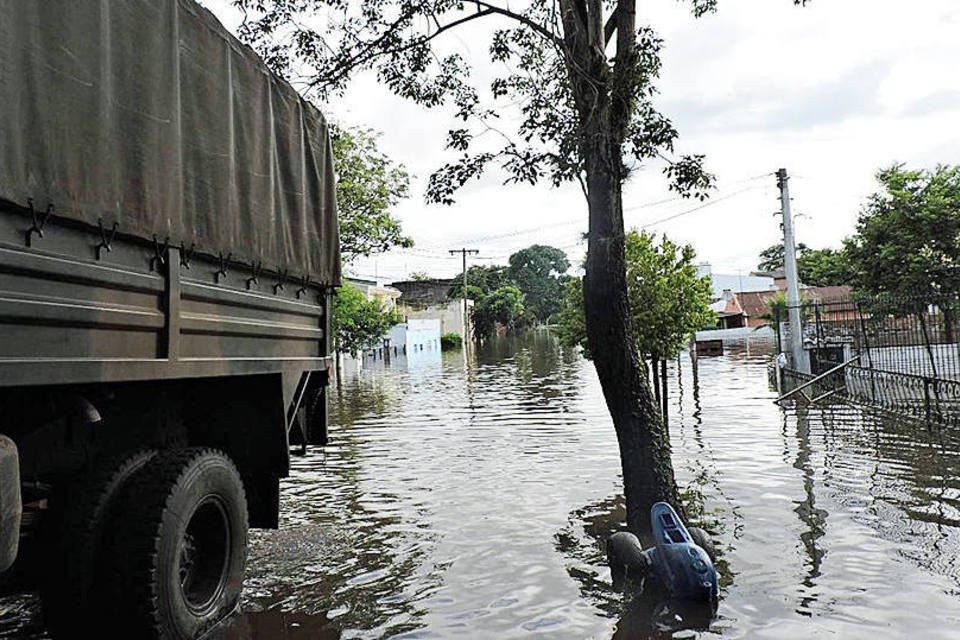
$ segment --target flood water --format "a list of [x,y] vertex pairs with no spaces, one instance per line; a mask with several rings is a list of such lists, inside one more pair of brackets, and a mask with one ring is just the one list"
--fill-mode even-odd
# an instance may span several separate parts
[[[292,476],[284,482],[280,531],[253,532],[242,614],[222,636],[231,640],[292,640],[324,638],[739,638],[960,638],[960,437],[869,415],[848,406],[780,410],[766,384],[766,355],[740,351],[694,363],[685,354],[671,366],[670,424],[677,481],[724,553],[721,603],[715,620],[680,622],[651,598],[626,599],[612,590],[601,543],[624,519],[616,441],[591,364],[559,346],[547,333],[501,341],[480,350],[468,366],[458,352],[379,364],[342,382],[333,392],[331,446],[294,459]],[[0,638],[36,637],[36,602],[24,595],[0,599]]]

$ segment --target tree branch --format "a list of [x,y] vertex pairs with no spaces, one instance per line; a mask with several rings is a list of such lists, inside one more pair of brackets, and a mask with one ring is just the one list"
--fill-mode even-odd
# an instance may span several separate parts
[[604,43],[609,44],[611,38],[617,27],[617,21],[618,11],[616,7],[609,17],[604,28]]
[[504,16],[519,22],[532,29],[537,33],[555,45],[562,45],[562,41],[556,35],[543,25],[528,17],[505,8],[493,5],[483,0],[475,0],[477,7],[483,7],[488,11]]

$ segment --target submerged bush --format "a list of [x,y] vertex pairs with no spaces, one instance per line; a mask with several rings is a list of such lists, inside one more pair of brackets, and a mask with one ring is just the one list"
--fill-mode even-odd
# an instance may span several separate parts
[[462,336],[454,332],[446,333],[442,335],[440,340],[441,344],[441,349],[445,351],[447,350],[458,349],[462,347]]

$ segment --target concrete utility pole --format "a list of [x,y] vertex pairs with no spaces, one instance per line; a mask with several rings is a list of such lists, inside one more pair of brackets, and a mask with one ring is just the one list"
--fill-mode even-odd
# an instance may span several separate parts
[[790,349],[792,358],[791,365],[794,369],[809,373],[809,368],[803,347],[802,324],[800,304],[799,286],[796,256],[796,244],[794,232],[788,183],[789,178],[785,167],[777,171],[778,186],[780,190],[782,222],[784,241],[784,265],[787,287],[788,314],[790,326]]
[[467,299],[468,301],[467,290],[467,254],[478,254],[479,250],[473,249],[462,248],[449,250],[450,255],[462,254],[462,275],[463,333],[462,342],[465,354],[468,351],[470,342],[469,337],[470,325]]

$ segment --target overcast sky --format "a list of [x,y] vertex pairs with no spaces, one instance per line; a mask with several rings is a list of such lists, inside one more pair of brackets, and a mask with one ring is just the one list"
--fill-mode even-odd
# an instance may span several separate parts
[[[780,166],[789,169],[798,240],[812,247],[836,247],[853,229],[861,203],[875,188],[874,173],[895,161],[921,167],[960,162],[960,2],[953,0],[816,0],[801,10],[789,0],[720,0],[720,12],[695,21],[677,0],[649,0],[640,4],[639,20],[653,25],[665,41],[659,105],[681,133],[678,151],[707,154],[708,167],[718,178],[718,188],[706,206],[666,222],[657,221],[703,206],[695,201],[656,202],[671,198],[658,165],[634,174],[625,190],[626,226],[648,228],[694,246],[700,261],[712,263],[715,272],[736,273],[755,269],[758,252],[779,239],[778,195],[773,174]],[[427,175],[452,157],[443,147],[446,132],[453,121],[448,112],[425,110],[393,96],[368,76],[359,78],[344,98],[322,108],[329,117],[344,124],[370,126],[382,132],[382,149],[413,172],[412,197],[395,210],[417,248],[358,261],[351,269],[355,274],[399,281],[415,271],[446,277],[459,270],[460,259],[447,256],[447,249],[463,246],[479,249],[481,263],[505,263],[510,252],[537,242],[562,247],[576,263],[586,248],[577,241],[586,228],[586,206],[580,187],[502,186],[495,175],[466,186],[454,206],[424,205],[422,195]],[[443,46],[461,51],[477,66],[485,61],[487,27],[448,39]],[[239,19],[226,0],[202,0],[232,30]]]

